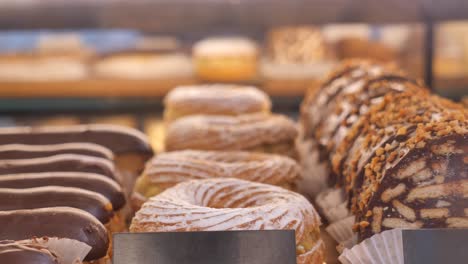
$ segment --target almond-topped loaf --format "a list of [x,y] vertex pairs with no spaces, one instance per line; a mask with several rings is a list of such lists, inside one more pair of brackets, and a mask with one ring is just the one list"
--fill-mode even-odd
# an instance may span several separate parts
[[255,87],[227,84],[212,84],[208,85],[199,85],[183,86],[177,87],[168,93],[164,100],[165,105],[164,118],[168,122],[184,116],[201,114],[212,115],[237,115],[262,112],[269,113],[271,109],[271,102],[267,94]]
[[320,218],[312,205],[301,195],[282,188],[266,184],[257,183],[231,178],[213,178],[215,179],[195,180],[183,182],[148,200],[136,214],[130,228],[131,232],[170,232],[203,231],[244,230],[276,230],[293,229],[296,233],[296,245],[297,263],[301,264],[312,263],[322,263],[324,259],[324,244],[320,236]]
[[383,96],[388,93],[397,93],[409,90],[423,90],[416,81],[408,79],[391,65],[382,65],[369,61],[351,60],[344,63],[328,76],[318,90],[309,92],[301,106],[301,122],[302,134],[299,140],[299,147],[301,155],[305,185],[318,185],[318,187],[306,186],[304,191],[311,195],[328,185],[333,185],[337,183],[336,174],[332,172],[329,158],[343,140],[347,132],[361,114],[366,113],[370,106],[381,101]]
[[190,149],[201,150],[244,150],[277,154],[295,157],[295,148],[294,144],[297,134],[297,128],[295,123],[284,115],[252,114],[247,115],[233,116],[214,116],[202,115],[190,116],[178,119],[169,126],[166,138],[166,150],[169,151]]
[[[313,152],[302,151],[305,163],[312,172],[321,168],[332,170],[324,173],[335,187],[325,192],[317,198],[318,206],[338,225],[350,213],[356,217],[355,231],[359,231],[359,239],[364,239],[384,230],[394,228],[445,228],[468,227],[467,203],[468,191],[468,135],[467,110],[460,105],[434,95],[416,81],[408,79],[405,75],[392,68],[365,61],[353,61],[345,63],[330,75],[319,90],[308,96],[302,106],[301,121],[303,132],[302,142],[312,142]],[[351,212],[343,210],[347,206]],[[330,213],[330,208],[336,211]]]
[[468,216],[465,211],[468,201],[468,112],[461,106],[444,99],[424,93],[387,94],[382,103],[374,107],[356,123],[347,138],[347,145],[342,148],[346,161],[342,170],[344,185],[351,198],[351,209],[357,217],[361,238],[366,238],[375,233],[391,228],[468,227]]
[[132,198],[133,208],[139,208],[146,199],[158,194],[166,189],[184,181],[195,179],[224,178],[237,178],[257,182],[266,183],[283,187],[289,189],[295,189],[295,183],[300,175],[300,169],[295,160],[285,156],[269,154],[240,151],[206,151],[186,150],[163,153],[149,161],[144,172],[137,180]]

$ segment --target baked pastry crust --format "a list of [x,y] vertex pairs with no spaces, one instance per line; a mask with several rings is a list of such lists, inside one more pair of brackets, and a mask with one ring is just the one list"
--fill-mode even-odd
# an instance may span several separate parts
[[251,150],[281,154],[288,154],[286,149],[282,148],[277,149],[282,152],[277,152],[274,148],[284,144],[288,145],[292,149],[294,149],[294,141],[298,133],[296,125],[293,121],[282,115],[250,114],[251,115],[231,116],[204,116],[200,115],[185,117],[177,120],[168,127],[168,131],[166,139],[166,150],[170,151],[187,149],[206,150]]
[[231,178],[217,178],[213,179],[187,181],[179,184],[152,198],[136,213],[130,228],[131,232],[165,232],[243,230],[292,229],[296,231],[297,263],[322,263],[324,254],[323,242],[320,238],[319,232],[320,218],[311,204],[301,195],[282,188],[266,184],[257,183]]
[[269,113],[271,109],[271,102],[267,94],[255,87],[251,86],[245,86],[226,84],[215,84],[211,85],[205,85],[183,86],[178,87],[169,92],[164,101],[165,105],[164,120],[171,121],[183,116],[199,114],[222,115],[236,115],[260,112]]
[[223,178],[235,178],[280,186],[289,189],[295,189],[295,182],[300,176],[300,169],[295,160],[284,156],[268,154],[239,151],[203,151],[188,150],[163,153],[157,156],[148,162],[147,166],[141,177],[137,181],[132,198],[134,208],[139,208],[144,201],[150,197],[158,194],[166,189],[184,181],[198,179]]

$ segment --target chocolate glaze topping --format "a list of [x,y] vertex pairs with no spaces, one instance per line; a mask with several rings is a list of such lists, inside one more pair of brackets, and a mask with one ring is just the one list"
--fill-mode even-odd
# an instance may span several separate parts
[[95,260],[106,256],[109,245],[109,240],[106,228],[92,215],[82,210],[68,207],[56,207],[52,208],[48,208],[29,210],[0,211],[0,240],[19,240],[28,239],[36,237],[52,237],[67,238],[77,240],[87,244],[92,248],[85,260]]
[[116,154],[135,153],[151,156],[153,155],[153,151],[145,135],[135,129],[113,125],[105,125],[93,124],[86,125],[43,127],[22,127],[0,128],[0,145],[12,144],[13,143],[33,145],[44,145],[77,142],[83,142],[99,144],[111,150]]
[[72,172],[43,172],[41,173],[9,174],[0,176],[0,188],[10,188],[17,189],[32,188],[46,186],[54,186],[73,187],[95,192],[101,194],[109,200],[112,204],[113,209],[116,211],[120,210],[125,204],[125,197],[120,186],[114,181],[106,177],[107,176],[92,173]]
[[22,189],[18,189],[0,188],[0,211],[6,211],[28,209],[33,209],[64,206],[76,208],[86,211],[94,216],[104,224],[109,222],[113,213],[111,204],[108,199],[98,193],[93,192],[77,188],[54,186],[44,186],[46,187],[41,187]]
[[105,159],[81,155],[71,154],[61,154],[59,155],[32,159],[10,160],[0,160],[0,175],[22,173],[49,172],[83,172],[94,173],[104,175],[112,179],[115,179],[114,164],[110,161]]
[[42,247],[38,245],[30,245],[22,243],[11,241],[0,241],[0,263],[9,264],[59,264],[55,255],[46,248]]
[[76,154],[89,156],[113,160],[113,153],[108,149],[100,145],[92,143],[63,143],[65,144],[41,145],[30,145],[18,144],[0,145],[0,160],[5,159],[24,159],[37,158],[61,154]]

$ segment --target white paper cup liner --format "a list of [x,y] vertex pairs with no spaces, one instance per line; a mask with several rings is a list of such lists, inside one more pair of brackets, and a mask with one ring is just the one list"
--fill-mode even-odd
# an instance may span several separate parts
[[391,229],[393,230],[388,230],[373,236],[356,245],[350,249],[344,249],[343,253],[339,256],[339,260],[343,263],[356,264],[404,264],[402,233],[402,229]]
[[312,198],[316,196],[320,192],[327,188],[327,184],[329,172],[328,164],[321,162],[320,163],[318,149],[314,146],[314,142],[311,140],[296,140],[296,148],[299,155],[302,172],[302,176],[298,183],[299,191],[304,194]]
[[325,229],[336,242],[341,243],[342,243],[348,240],[353,237],[354,233],[352,229],[355,222],[355,218],[354,216],[350,216],[341,220],[334,222],[328,226]]
[[331,222],[335,222],[350,216],[350,213],[347,207],[347,202],[345,198],[342,190],[338,188],[330,188],[318,194],[315,200],[316,203],[327,220]]
[[58,238],[55,237],[51,238],[36,238],[28,240],[22,240],[28,243],[38,244],[45,247],[56,255],[60,264],[72,264],[81,263],[91,250],[90,246],[82,242],[75,240],[64,238]]
[[344,249],[348,249],[351,248],[357,244],[358,238],[357,234],[353,234],[351,237],[344,241],[339,244],[339,247],[342,249],[340,250],[339,251],[341,254]]

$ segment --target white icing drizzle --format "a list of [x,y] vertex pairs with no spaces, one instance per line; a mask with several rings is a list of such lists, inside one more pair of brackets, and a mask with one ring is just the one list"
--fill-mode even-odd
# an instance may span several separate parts
[[269,115],[261,113],[237,116],[203,116],[201,115],[185,117],[177,120],[169,125],[166,141],[166,149],[170,151],[186,149],[213,150],[238,150],[247,149],[259,146],[263,144],[273,144],[290,141],[294,140],[297,135],[297,130],[296,125],[293,121],[282,115]]
[[207,85],[181,86],[174,89],[167,95],[164,101],[167,109],[171,108],[178,112],[185,114],[215,114],[219,115],[224,114],[238,114],[260,112],[269,112],[271,107],[271,103],[267,94],[253,86],[245,86],[226,84],[211,84]]
[[[246,230],[291,229],[296,230],[296,243],[299,244],[312,230],[316,230],[320,224],[319,216],[312,205],[301,195],[282,188],[266,184],[257,183],[231,178],[217,178],[212,179],[185,181],[148,200],[136,214],[130,227],[131,232],[161,232],[186,231]],[[312,250],[298,257],[298,259],[318,250],[322,242],[318,240]]]
[[193,179],[202,179],[220,177],[225,177],[238,178],[252,181],[279,185],[287,183],[292,183],[300,176],[300,169],[297,163],[293,159],[283,156],[270,154],[256,153],[240,151],[228,151],[224,152],[187,150],[164,153],[157,156],[149,162],[142,176],[147,177],[151,183],[173,185],[180,182]]

